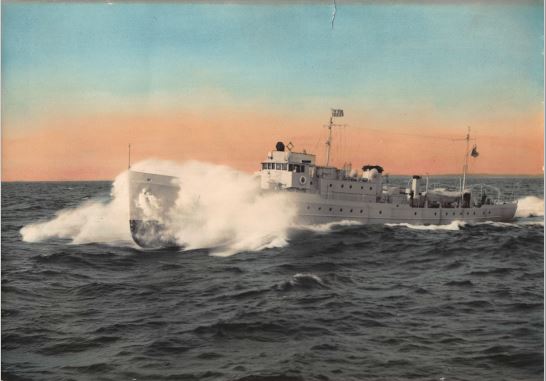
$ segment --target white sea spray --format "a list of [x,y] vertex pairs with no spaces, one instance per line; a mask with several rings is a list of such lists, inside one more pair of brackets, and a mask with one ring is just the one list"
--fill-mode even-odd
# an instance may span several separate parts
[[535,217],[544,216],[544,199],[534,196],[526,196],[518,200],[518,205],[516,213],[516,217]]
[[[165,161],[149,160],[134,165],[132,169],[175,176],[180,179],[180,191],[175,205],[170,214],[171,218],[168,227],[169,232],[181,246],[187,249],[212,248],[215,255],[224,256],[243,251],[252,251],[287,245],[287,234],[296,211],[288,195],[276,193],[262,194],[258,183],[253,176],[228,167],[193,161],[180,164]],[[62,210],[53,218],[47,221],[27,225],[20,230],[24,242],[38,242],[50,238],[65,238],[76,244],[92,243],[120,244],[122,242],[133,247],[129,226],[129,209],[127,172],[122,172],[114,181],[110,201],[89,200],[75,208]],[[146,206],[144,212],[153,215],[153,205],[158,202],[148,195],[138,195],[138,204]]]

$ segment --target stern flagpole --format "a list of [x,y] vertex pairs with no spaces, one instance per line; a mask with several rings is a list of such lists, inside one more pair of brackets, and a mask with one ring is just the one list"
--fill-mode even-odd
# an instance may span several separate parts
[[471,128],[472,127],[468,126],[468,131],[465,139],[466,141],[465,156],[463,170],[463,175],[461,189],[461,202],[463,198],[463,195],[466,183],[466,175],[468,168],[468,162],[469,148],[470,132]]

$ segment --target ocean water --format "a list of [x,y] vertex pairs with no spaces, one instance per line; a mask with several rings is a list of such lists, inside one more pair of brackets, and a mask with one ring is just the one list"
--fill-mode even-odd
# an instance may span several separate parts
[[[237,201],[244,212],[244,221],[224,221],[233,211],[213,212],[192,220],[194,235],[187,250],[142,251],[129,242],[122,177],[112,182],[2,183],[2,380],[486,380],[543,380],[543,249],[543,178],[471,178],[471,182],[485,181],[502,188],[519,181],[520,210],[514,223],[453,224],[445,227],[418,227],[409,225],[367,226],[345,223],[293,228],[278,222],[260,230],[270,214],[258,200],[247,196]],[[244,202],[254,205],[245,209]]]

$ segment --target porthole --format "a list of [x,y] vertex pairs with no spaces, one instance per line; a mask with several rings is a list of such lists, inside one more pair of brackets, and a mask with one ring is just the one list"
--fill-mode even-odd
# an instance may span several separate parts
[[361,191],[363,188],[363,186],[361,186]]
[[437,212],[434,212],[435,217],[437,214]]
[[398,203],[397,205],[396,203],[396,207],[399,207]]
[[488,211],[488,214],[491,214],[491,211]]
[[446,212],[445,215],[448,216],[448,212]]
[[320,207],[318,207],[319,212],[322,208]]
[[482,214],[485,215],[486,213],[484,210]]
[[329,187],[332,187],[332,184],[329,184]]
[[313,185],[313,182],[311,180],[310,185]]
[[344,186],[345,185],[341,184],[341,188],[344,188]]
[[332,208],[329,208],[329,211],[332,211]]
[[352,185],[350,185],[349,188],[352,189]]
[[362,208],[360,211],[361,215],[363,212]]
[[476,215],[476,212],[474,210],[473,215]]
[[350,213],[353,213],[353,209],[350,209]]
[[417,212],[414,212],[414,215],[417,215]]
[[382,211],[380,209],[379,214],[382,214]]
[[307,207],[307,210],[311,209],[310,208],[309,204]]
[[455,212],[453,212],[452,215],[455,216]]
[[368,188],[371,190],[374,188],[372,187]]
[[343,209],[341,208],[338,210],[341,212],[343,212]]
[[467,215],[470,215],[469,211],[468,213],[467,211]]

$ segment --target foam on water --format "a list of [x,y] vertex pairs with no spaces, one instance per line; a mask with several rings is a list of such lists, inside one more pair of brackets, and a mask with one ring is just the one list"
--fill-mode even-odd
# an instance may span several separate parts
[[384,225],[394,227],[405,227],[410,229],[419,230],[452,230],[450,231],[458,230],[466,224],[464,221],[460,221],[456,220],[449,224],[441,225],[417,225],[406,223],[388,223]]
[[343,221],[338,221],[327,223],[322,224],[302,225],[293,225],[292,227],[295,229],[309,230],[318,233],[327,233],[331,231],[336,227],[341,226],[351,226],[362,225],[362,223],[358,221],[352,220],[341,220]]
[[[251,175],[223,166],[191,161],[180,165],[165,161],[150,160],[133,165],[135,170],[175,176],[180,179],[181,189],[171,215],[172,219],[169,224],[169,232],[179,244],[187,249],[208,248],[217,248],[213,254],[224,256],[247,250],[251,251],[287,245],[287,231],[291,224],[296,210],[286,194],[260,194],[259,183]],[[129,210],[127,171],[115,178],[112,193],[112,199],[107,202],[97,201],[88,201],[75,208],[61,211],[51,220],[25,226],[20,231],[24,241],[37,242],[54,237],[69,239],[75,244],[90,243],[124,243],[133,246],[128,224]],[[139,204],[153,205],[156,200],[151,199],[139,200]]]
[[518,200],[518,205],[516,213],[516,217],[533,217],[544,216],[544,199],[538,197],[532,196],[526,196]]
[[24,241],[29,242],[38,242],[52,238],[70,239],[73,244],[83,244],[97,242],[112,244],[118,244],[133,245],[127,222],[129,218],[128,201],[128,189],[127,174],[123,173],[116,178],[112,188],[110,201],[94,200],[87,200],[75,208],[60,210],[55,217],[49,221],[29,224],[23,227],[20,232]]

